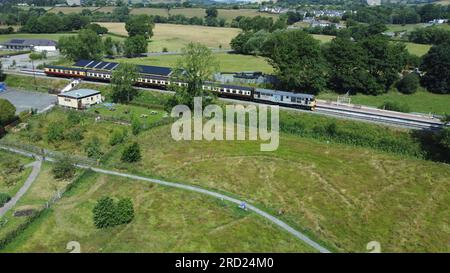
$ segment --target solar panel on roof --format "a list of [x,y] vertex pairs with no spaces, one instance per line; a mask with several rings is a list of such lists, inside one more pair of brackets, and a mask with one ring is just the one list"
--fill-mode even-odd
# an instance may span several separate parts
[[171,70],[170,68],[164,67],[152,66],[148,66],[140,65],[139,68],[140,72],[145,74],[164,75],[166,76],[170,74]]
[[112,70],[117,64],[118,63],[111,63],[113,62],[110,63],[104,68],[108,70]]
[[25,40],[17,39],[13,39],[9,42],[12,43],[16,44],[20,44],[24,43]]
[[101,62],[97,61],[93,61],[87,65],[85,66],[89,68],[94,68]]
[[77,61],[74,65],[74,66],[83,67],[87,65],[87,64],[91,62],[90,60],[81,60]]

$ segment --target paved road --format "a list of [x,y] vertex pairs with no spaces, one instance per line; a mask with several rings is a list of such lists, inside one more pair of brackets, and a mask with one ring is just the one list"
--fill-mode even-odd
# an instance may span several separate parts
[[33,169],[31,173],[27,179],[24,184],[19,190],[14,197],[12,197],[10,201],[3,206],[0,210],[0,218],[7,212],[16,205],[16,204],[20,199],[28,190],[37,177],[40,171],[42,162],[39,158],[38,160],[34,162],[27,165],[26,167],[32,167]]
[[[89,169],[95,172],[111,175],[123,177],[131,179],[149,182],[165,186],[172,187],[195,192],[211,196],[240,205],[245,201],[236,199],[223,194],[208,190],[195,186],[155,179],[134,175],[113,171],[82,165],[77,165],[77,167]],[[273,216],[252,205],[248,204],[246,206],[248,210],[252,211],[270,221],[288,232],[316,250],[322,253],[330,253],[330,251],[311,239],[307,236],[299,231],[296,230],[284,222]],[[33,156],[33,154],[17,149],[0,146],[3,149],[29,156]],[[54,159],[46,157],[45,160],[54,161]]]

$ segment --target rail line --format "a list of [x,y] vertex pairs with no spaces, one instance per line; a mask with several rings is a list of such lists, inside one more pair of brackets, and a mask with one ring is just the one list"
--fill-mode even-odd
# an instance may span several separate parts
[[[287,110],[313,113],[335,117],[339,118],[350,119],[381,124],[396,127],[420,130],[439,130],[447,125],[446,125],[437,118],[416,114],[404,113],[379,109],[363,106],[341,104],[317,100],[317,105],[315,111],[302,110],[297,108],[282,106],[280,108]],[[46,75],[43,70],[38,70],[24,69],[19,71],[8,70],[4,73],[29,76],[35,76],[41,78],[54,79]],[[264,103],[259,102],[243,101],[227,98],[220,98],[221,100],[245,103],[260,104],[264,105]],[[143,87],[136,87],[139,89],[144,90],[148,90],[173,94],[174,92],[165,90]],[[107,83],[92,81],[85,81],[93,84],[102,85],[109,85]]]

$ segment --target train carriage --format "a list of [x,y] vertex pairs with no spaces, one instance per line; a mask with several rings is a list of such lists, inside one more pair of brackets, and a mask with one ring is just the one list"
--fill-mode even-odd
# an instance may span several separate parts
[[[201,87],[205,90],[208,90],[216,93],[222,97],[232,98],[242,100],[250,100],[265,103],[305,109],[311,110],[315,109],[316,103],[314,95],[274,90],[227,84],[220,84],[213,82],[207,82]],[[113,71],[120,65],[119,63],[87,60],[80,60],[74,64],[74,67],[52,66],[46,66],[44,69],[46,75],[53,76],[75,78],[81,78],[87,80],[108,82],[111,80]],[[165,89],[172,84],[179,86],[185,86],[188,84],[178,80],[171,82],[172,69],[167,67],[151,66],[138,65],[139,76],[135,84],[140,86]]]

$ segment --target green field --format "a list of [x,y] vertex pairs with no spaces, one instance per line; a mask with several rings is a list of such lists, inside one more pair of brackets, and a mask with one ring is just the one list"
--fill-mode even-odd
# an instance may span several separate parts
[[424,44],[420,44],[408,42],[404,42],[405,45],[407,50],[412,54],[420,57],[426,54],[430,50],[431,46],[432,45]]
[[[79,241],[82,252],[311,252],[310,248],[306,246],[299,240],[252,213],[242,211],[235,205],[193,193],[120,178],[88,173],[68,195],[59,201],[49,212],[45,214],[2,252],[68,252],[65,247],[69,241]],[[92,220],[92,211],[96,200],[104,196],[121,197],[130,197],[134,200],[135,219],[129,224],[101,230],[96,229]]]
[[[390,101],[408,105],[412,112],[432,113],[441,115],[445,113],[450,114],[450,95],[440,94],[436,94],[425,91],[423,89],[419,89],[416,93],[407,95],[396,91],[391,91],[385,94],[374,96],[361,94],[353,95],[351,97],[351,103],[379,107],[386,101]],[[336,101],[338,95],[334,93],[320,93],[318,96],[319,99]]]
[[[6,221],[6,224],[0,224],[0,239],[3,239],[7,234],[15,229],[26,221],[27,217],[17,217],[13,216],[14,211],[28,209],[34,209],[36,210],[42,208],[50,198],[56,194],[57,190],[61,191],[70,181],[64,180],[56,180],[53,178],[51,166],[49,163],[43,163],[39,175],[25,194],[18,202],[14,208],[9,211],[0,219],[0,223]],[[16,154],[13,157],[24,159]]]
[[32,168],[28,168],[21,170],[11,170],[12,172],[7,171],[7,164],[17,160],[19,165],[23,166],[31,162],[31,159],[27,158],[18,157],[14,154],[7,152],[4,150],[0,149],[0,193],[5,193],[12,197],[15,195],[20,188],[31,173]]
[[[203,44],[211,48],[231,48],[229,46],[231,39],[235,37],[240,31],[238,28],[224,28],[201,26],[186,25],[166,24],[155,24],[153,31],[154,34],[151,38],[148,47],[148,52],[160,52],[165,48],[169,51],[178,51],[190,42],[195,42]],[[99,24],[109,29],[109,32],[127,36],[128,34],[125,28],[125,23],[104,23],[100,22]]]
[[[247,71],[261,71],[265,73],[273,73],[273,68],[267,62],[263,57],[254,56],[250,55],[230,54],[224,53],[218,53],[214,55],[219,62],[220,67],[220,71],[224,72]],[[162,55],[160,56],[155,56],[139,58],[126,59],[117,59],[114,61],[123,62],[127,62],[136,64],[149,65],[172,67],[176,64],[177,59],[180,58],[180,55]]]
[[138,139],[144,156],[140,163],[131,165],[119,163],[120,150],[111,157],[110,165],[129,172],[164,178],[169,180],[186,182],[239,195],[253,203],[275,213],[284,210],[283,219],[325,241],[341,251],[364,252],[367,243],[374,240],[379,241],[386,252],[413,251],[411,252],[449,251],[447,240],[448,219],[450,195],[447,189],[450,185],[450,166],[421,160],[410,159],[366,149],[333,144],[281,134],[279,150],[272,152],[259,152],[259,143],[244,141],[174,141],[170,136],[170,127],[166,126],[145,132]]
[[110,118],[127,121],[131,122],[132,118],[135,117],[139,119],[143,123],[150,124],[159,121],[167,114],[163,110],[149,109],[142,107],[130,105],[114,104],[110,107],[102,104],[91,107],[88,111],[90,113],[95,113],[100,116]]
[[48,39],[56,41],[58,41],[59,38],[63,36],[68,36],[77,35],[74,33],[47,33],[43,34],[25,33],[16,33],[14,34],[8,34],[0,35],[0,42],[3,42],[12,39],[24,38],[25,39]]

